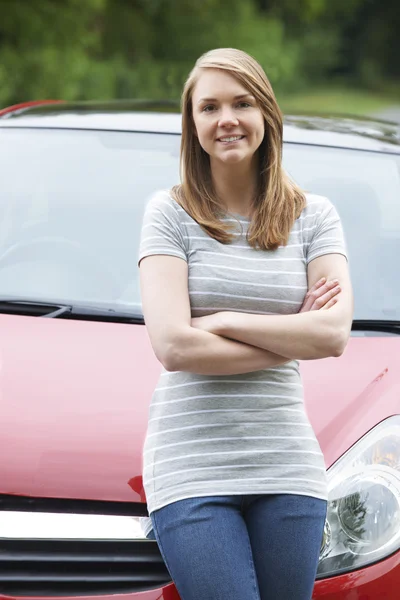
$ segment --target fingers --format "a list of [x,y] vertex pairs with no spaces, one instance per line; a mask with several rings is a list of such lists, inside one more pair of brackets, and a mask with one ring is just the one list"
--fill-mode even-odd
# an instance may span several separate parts
[[304,312],[314,310],[319,310],[322,308],[341,291],[338,280],[326,281],[326,278],[322,278],[313,286],[310,289],[306,295],[302,306],[299,312]]
[[302,307],[299,312],[305,312],[310,310],[313,304],[318,296],[318,290],[326,283],[326,278],[324,277],[314,284],[310,289],[305,296]]
[[317,298],[314,302],[311,310],[318,310],[326,306],[328,302],[339,294],[341,290],[340,286],[337,283],[336,286],[333,282],[328,285],[330,289]]
[[334,297],[325,304],[326,305],[322,307],[321,310],[326,310],[330,308],[336,304],[338,300],[336,297]]

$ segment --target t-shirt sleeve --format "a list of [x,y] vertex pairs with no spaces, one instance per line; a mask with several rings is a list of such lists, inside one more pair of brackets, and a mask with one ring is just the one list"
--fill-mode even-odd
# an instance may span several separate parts
[[142,225],[139,249],[138,264],[144,257],[152,255],[166,255],[175,256],[184,260],[187,262],[187,250],[178,211],[178,207],[166,191],[160,191],[150,198],[145,209]]
[[314,222],[309,231],[310,237],[306,252],[306,263],[308,264],[314,259],[327,254],[338,253],[344,255],[347,259],[347,252],[345,238],[341,221],[338,213],[335,207],[328,199],[320,197],[317,207],[314,214]]

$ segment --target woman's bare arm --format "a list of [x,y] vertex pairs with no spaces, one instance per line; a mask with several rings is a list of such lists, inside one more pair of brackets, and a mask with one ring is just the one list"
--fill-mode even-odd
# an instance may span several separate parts
[[308,268],[308,277],[310,287],[324,275],[329,280],[339,280],[340,292],[335,303],[327,310],[319,310],[290,315],[260,315],[232,312],[221,312],[195,320],[195,326],[228,338],[262,348],[291,359],[314,359],[342,355],[350,334],[353,311],[353,297],[346,258],[339,254],[328,254],[311,261]]
[[145,321],[154,352],[159,360],[168,371],[180,370],[207,375],[231,375],[251,372],[276,366],[288,362],[287,358],[242,342],[230,340],[215,334],[192,327],[188,288],[188,266],[184,260],[172,256],[157,255],[145,257],[140,264],[141,294]]

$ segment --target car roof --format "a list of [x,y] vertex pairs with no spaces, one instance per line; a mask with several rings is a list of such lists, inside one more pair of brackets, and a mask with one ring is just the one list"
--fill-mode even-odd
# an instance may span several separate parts
[[[181,117],[178,104],[174,102],[140,101],[87,102],[72,103],[60,102],[26,103],[0,111],[0,127],[13,128],[48,128],[137,132],[181,134]],[[284,142],[345,148],[400,154],[400,126],[394,123],[372,119],[343,116],[315,115],[298,114],[284,116]]]

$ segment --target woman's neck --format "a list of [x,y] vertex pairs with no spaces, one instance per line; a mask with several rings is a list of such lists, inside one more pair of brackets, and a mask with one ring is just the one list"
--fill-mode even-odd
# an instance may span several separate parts
[[224,209],[232,213],[244,216],[250,216],[254,205],[254,200],[257,190],[257,169],[256,165],[245,165],[237,164],[235,165],[220,164],[211,166],[212,179],[214,188],[218,199]]

